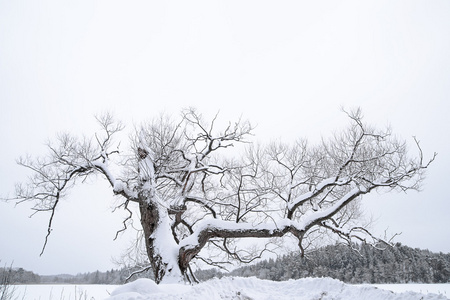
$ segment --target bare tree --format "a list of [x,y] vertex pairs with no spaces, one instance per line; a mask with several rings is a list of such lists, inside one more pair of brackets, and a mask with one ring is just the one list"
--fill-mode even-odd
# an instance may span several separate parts
[[[219,130],[216,118],[206,123],[194,109],[183,110],[178,123],[162,117],[137,128],[132,136],[132,144],[128,152],[118,148],[113,138],[124,128],[109,115],[98,118],[103,132],[91,138],[77,138],[68,134],[58,136],[56,142],[48,144],[49,156],[37,158],[21,158],[17,163],[32,170],[33,176],[27,184],[17,186],[17,200],[22,201],[35,200],[35,211],[49,211],[50,215],[46,245],[57,205],[71,187],[91,175],[99,174],[108,180],[114,194],[124,199],[120,205],[131,212],[129,205],[138,205],[147,254],[157,283],[174,281],[190,280],[190,264],[195,258],[210,263],[220,263],[211,257],[201,255],[200,251],[208,247],[210,256],[218,251],[228,255],[222,262],[232,259],[249,262],[271,248],[264,246],[256,252],[238,245],[243,238],[279,238],[294,237],[302,252],[309,242],[308,236],[330,232],[345,241],[375,239],[365,227],[357,225],[354,221],[357,216],[357,199],[377,189],[408,191],[419,189],[425,170],[434,158],[424,163],[422,152],[417,141],[418,157],[408,158],[405,143],[394,138],[388,130],[378,131],[364,124],[359,110],[348,114],[351,124],[347,129],[318,145],[310,145],[303,139],[291,145],[276,143],[265,146],[251,145],[246,138],[251,134],[252,128],[248,122],[240,121],[229,123]],[[239,152],[238,159],[225,159],[224,151],[238,143],[248,143],[245,153]],[[126,229],[128,219],[123,222]]]

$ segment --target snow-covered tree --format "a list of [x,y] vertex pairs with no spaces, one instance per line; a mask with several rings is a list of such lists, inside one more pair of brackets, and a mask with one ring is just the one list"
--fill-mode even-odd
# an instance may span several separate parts
[[[240,120],[219,128],[217,119],[207,122],[193,109],[183,110],[179,120],[175,122],[168,118],[162,117],[138,127],[131,136],[132,143],[129,149],[121,149],[115,138],[124,127],[108,114],[98,118],[102,131],[89,138],[80,138],[67,134],[59,135],[54,142],[48,143],[48,156],[36,158],[27,157],[19,159],[19,164],[32,170],[33,174],[29,182],[17,186],[17,200],[22,201],[35,201],[34,210],[50,212],[48,233],[44,246],[51,231],[52,221],[58,205],[70,188],[92,175],[98,174],[107,179],[114,194],[122,199],[121,205],[131,212],[130,205],[137,205],[144,235],[146,251],[157,283],[174,281],[191,280],[190,264],[195,258],[210,263],[227,262],[230,258],[249,262],[270,247],[263,243],[259,252],[238,245],[244,238],[290,238],[296,240],[302,252],[310,242],[309,235],[329,232],[350,243],[354,239],[365,240],[372,237],[365,227],[357,225],[354,220],[358,215],[358,198],[377,189],[406,191],[419,189],[426,168],[432,160],[425,163],[417,141],[418,157],[408,158],[405,144],[392,136],[390,130],[378,131],[364,124],[359,110],[349,113],[350,127],[317,145],[311,145],[305,140],[299,140],[292,144],[272,143],[266,147],[250,144],[251,124]],[[246,151],[229,150],[235,145],[245,143]],[[213,257],[219,251],[228,256],[218,261]],[[237,153],[238,158],[231,158],[232,153]]]

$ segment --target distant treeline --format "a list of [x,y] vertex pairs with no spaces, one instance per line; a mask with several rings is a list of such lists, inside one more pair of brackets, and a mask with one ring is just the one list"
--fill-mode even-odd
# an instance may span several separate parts
[[[232,276],[248,277],[253,276],[263,279],[278,281],[308,277],[331,277],[349,283],[445,283],[450,282],[450,254],[436,253],[402,245],[398,243],[393,247],[387,247],[382,250],[363,244],[354,245],[353,249],[343,245],[333,245],[324,247],[312,252],[306,257],[302,257],[297,253],[293,253],[274,259],[264,260],[257,263],[239,268],[229,273],[223,273],[216,269],[198,270],[194,273],[201,282],[215,277]],[[125,268],[118,270],[112,269],[105,272],[98,271],[73,275],[55,275],[49,276],[39,275],[21,268],[0,268],[0,274],[8,274],[12,284],[57,284],[61,283],[72,284],[123,284],[131,272],[129,268]],[[138,277],[152,278],[151,270],[134,276],[132,280]]]
[[7,275],[9,279],[9,284],[120,284],[124,283],[125,279],[128,275],[128,271],[122,270],[115,270],[113,269],[109,271],[103,272],[98,271],[73,275],[64,274],[54,275],[39,275],[30,271],[25,270],[22,268],[15,268],[11,267],[3,268],[0,267],[0,274]]
[[397,243],[394,247],[384,246],[384,251],[365,244],[354,245],[353,249],[344,245],[331,245],[319,249],[302,258],[300,254],[294,253],[275,259],[265,260],[255,264],[242,267],[235,270],[230,273],[222,273],[216,270],[205,270],[197,272],[197,276],[201,281],[212,277],[231,276],[249,277],[254,276],[263,279],[278,281],[308,277],[331,277],[349,283],[445,283],[450,282],[450,254],[433,253],[428,250],[415,249]]

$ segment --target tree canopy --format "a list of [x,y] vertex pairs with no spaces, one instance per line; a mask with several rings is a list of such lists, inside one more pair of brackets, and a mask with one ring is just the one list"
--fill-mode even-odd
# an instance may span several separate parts
[[[120,206],[131,212],[130,205],[136,205],[143,230],[146,252],[157,283],[194,279],[189,265],[196,258],[213,265],[227,264],[230,259],[247,262],[261,256],[261,252],[273,250],[274,237],[295,239],[301,252],[318,236],[330,233],[350,244],[356,240],[365,242],[378,241],[365,227],[358,223],[358,202],[362,196],[378,189],[405,191],[419,189],[426,169],[436,156],[425,162],[419,142],[415,139],[418,155],[410,158],[405,142],[395,137],[388,128],[380,130],[365,124],[360,109],[347,113],[351,124],[345,129],[314,145],[302,138],[292,143],[273,142],[267,145],[259,145],[251,142],[252,127],[249,122],[240,120],[219,126],[217,116],[206,122],[195,109],[185,109],[177,120],[162,116],[135,128],[128,148],[116,138],[125,127],[108,113],[97,118],[102,130],[90,137],[78,137],[68,134],[59,134],[54,142],[48,143],[48,155],[43,157],[25,157],[18,160],[19,164],[32,170],[33,174],[28,182],[17,186],[16,192],[18,201],[35,201],[34,211],[50,211],[48,232],[44,247],[50,234],[55,209],[71,188],[88,177],[97,174],[107,179],[114,194],[122,199]],[[259,249],[250,249],[239,245],[243,238],[255,238],[268,239]],[[245,146],[243,151],[229,151],[238,144]],[[131,215],[124,221],[125,229]]]

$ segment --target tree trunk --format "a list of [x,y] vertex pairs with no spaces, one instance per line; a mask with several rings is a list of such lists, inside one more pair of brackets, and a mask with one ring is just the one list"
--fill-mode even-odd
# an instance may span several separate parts
[[172,234],[170,223],[170,219],[166,210],[146,201],[140,202],[141,224],[144,231],[147,252],[154,274],[156,283],[176,283],[183,282],[184,277],[179,265],[178,256],[179,248]]

